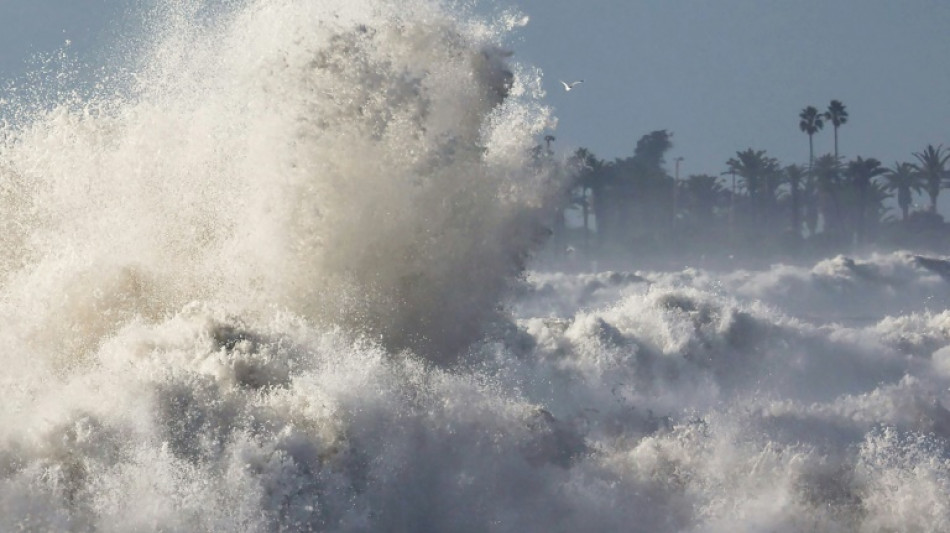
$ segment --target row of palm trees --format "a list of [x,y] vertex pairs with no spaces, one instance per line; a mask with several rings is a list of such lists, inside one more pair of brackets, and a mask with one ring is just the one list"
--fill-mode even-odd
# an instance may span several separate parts
[[[878,159],[858,157],[846,161],[838,154],[838,130],[849,119],[845,105],[833,99],[824,113],[811,105],[801,110],[799,127],[809,138],[809,166],[783,165],[764,150],[746,149],[726,161],[727,170],[719,175],[699,174],[681,180],[665,171],[665,155],[672,147],[672,134],[663,129],[649,133],[638,140],[633,156],[605,162],[583,147],[568,159],[578,178],[568,207],[580,216],[583,246],[590,251],[593,242],[601,249],[627,250],[659,247],[691,240],[693,245],[728,242],[733,246],[799,248],[812,242],[836,247],[867,244],[874,239],[895,243],[925,226],[931,237],[944,227],[936,209],[939,192],[950,184],[947,166],[950,161],[950,149],[932,145],[912,154],[914,159],[885,166]],[[814,137],[828,122],[834,128],[834,154],[814,155]],[[930,200],[929,211],[911,214],[914,195],[926,192]],[[901,212],[900,221],[888,216],[886,201],[893,196]],[[553,137],[548,135],[545,148],[536,148],[536,157],[552,156]],[[570,234],[563,220],[554,233]]]
[[789,229],[793,235],[814,236],[819,233],[819,221],[822,232],[851,238],[858,243],[865,242],[868,222],[879,223],[886,219],[886,200],[895,196],[903,221],[907,221],[915,194],[926,192],[930,195],[930,213],[937,213],[936,197],[939,191],[947,185],[946,163],[950,157],[950,150],[928,145],[925,150],[913,154],[919,163],[897,162],[887,168],[878,159],[858,156],[848,162],[828,153],[813,160],[809,170],[794,164],[783,167],[763,150],[746,149],[727,161],[728,173],[740,178],[740,190],[732,190],[735,195],[748,195],[756,222],[769,223],[769,215],[781,212],[783,200],[789,213]]
[[[950,150],[945,150],[940,146],[928,145],[923,151],[913,153],[918,163],[895,163],[894,171],[901,165],[905,167],[898,173],[908,177],[901,181],[918,183],[918,177],[922,180],[924,189],[930,198],[930,212],[937,212],[937,198],[941,189],[946,187],[948,178],[946,165],[950,159]],[[839,161],[838,142],[838,128],[846,123],[849,116],[844,105],[838,100],[832,100],[824,113],[819,113],[815,106],[808,106],[801,111],[799,128],[809,136],[809,164],[811,169],[814,164],[813,136],[824,127],[824,120],[831,122],[834,129],[834,160]],[[907,214],[907,207],[911,204],[907,186],[903,187],[905,202],[898,200],[906,220]],[[918,174],[911,178],[914,173]]]

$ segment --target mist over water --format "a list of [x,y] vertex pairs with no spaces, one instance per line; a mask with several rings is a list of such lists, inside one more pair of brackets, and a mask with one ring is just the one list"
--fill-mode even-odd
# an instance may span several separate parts
[[0,130],[0,386],[0,530],[151,531],[941,531],[950,527],[950,411],[950,314],[947,258],[895,254],[830,258],[809,267],[778,265],[762,270],[566,274],[529,261],[564,183],[561,173],[532,164],[528,152],[553,119],[542,101],[538,73],[506,52],[505,41],[523,17],[505,12],[486,22],[457,7],[430,1],[284,1],[250,1],[218,8],[190,2],[163,2],[143,17],[146,33],[115,46],[121,64],[82,91],[60,90],[74,73],[54,70],[48,86],[8,101],[16,118]]

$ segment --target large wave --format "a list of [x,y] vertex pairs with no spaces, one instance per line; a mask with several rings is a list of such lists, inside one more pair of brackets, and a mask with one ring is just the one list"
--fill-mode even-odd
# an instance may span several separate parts
[[484,22],[462,8],[432,1],[249,1],[215,7],[195,2],[163,2],[143,19],[146,33],[119,44],[115,56],[128,55],[99,85],[12,100],[18,116],[0,134],[0,363],[0,530],[145,531],[941,531],[950,526],[947,388],[950,384],[950,350],[944,258],[898,254],[830,259],[808,268],[777,265],[766,271],[705,271],[571,274],[532,272],[516,286],[562,178],[527,155],[539,132],[552,124],[534,71],[510,59],[503,42],[522,17],[506,13]]
[[[493,24],[461,21],[436,2],[286,2],[256,2],[212,16],[195,4],[174,2],[149,14],[153,41],[141,45],[113,86],[101,86],[90,98],[68,94],[46,105],[21,129],[8,133],[3,152],[6,198],[4,260],[7,295],[47,308],[30,313],[40,329],[67,322],[74,331],[61,335],[61,352],[70,357],[94,347],[100,337],[133,315],[158,318],[197,298],[248,310],[273,305],[319,321],[349,325],[395,349],[410,348],[435,360],[450,359],[479,335],[511,278],[523,268],[524,253],[540,235],[539,216],[556,186],[551,176],[525,164],[536,133],[551,123],[532,71],[508,64],[499,38],[515,18],[501,17]],[[112,309],[106,317],[95,308]]]

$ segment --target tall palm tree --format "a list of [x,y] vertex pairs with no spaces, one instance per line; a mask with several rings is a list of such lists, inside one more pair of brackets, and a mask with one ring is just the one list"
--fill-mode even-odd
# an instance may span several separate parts
[[921,194],[924,188],[924,180],[913,164],[908,162],[895,162],[894,166],[888,169],[884,176],[886,181],[884,186],[888,190],[896,193],[898,205],[901,209],[903,222],[907,220],[914,193]]
[[[581,207],[584,232],[585,252],[589,251],[589,230],[590,210],[592,202],[596,201],[595,195],[600,195],[603,184],[603,162],[587,149],[582,147],[577,149],[569,160],[569,164],[578,173],[576,180],[581,193],[573,199],[573,202]],[[598,231],[600,233],[602,221],[597,219]]]
[[873,179],[887,172],[886,168],[882,167],[880,161],[874,158],[865,159],[860,156],[848,163],[846,174],[849,178],[856,194],[856,202],[854,214],[855,235],[858,244],[863,244],[866,236],[866,218],[868,209],[869,197]]
[[810,235],[814,236],[816,231],[818,214],[821,209],[821,201],[822,195],[814,174],[814,162],[813,135],[823,128],[822,117],[814,106],[808,106],[799,113],[800,122],[799,126],[801,131],[807,134],[809,139],[809,156],[808,177],[805,190],[808,203],[806,203],[805,216]]
[[807,134],[809,138],[809,168],[813,168],[814,162],[813,135],[823,128],[823,124],[822,116],[814,106],[808,106],[799,114],[800,122],[799,126],[801,130]]
[[834,155],[836,159],[839,157],[838,146],[838,128],[847,122],[848,114],[842,102],[838,100],[832,100],[829,105],[828,110],[824,113],[824,117],[832,123],[834,131]]
[[930,211],[936,214],[937,208],[937,198],[946,178],[946,171],[945,167],[946,163],[950,157],[950,150],[944,151],[941,145],[935,148],[929,144],[923,152],[917,152],[913,154],[920,164],[913,165],[921,174],[926,182],[926,189],[927,193],[930,198]]

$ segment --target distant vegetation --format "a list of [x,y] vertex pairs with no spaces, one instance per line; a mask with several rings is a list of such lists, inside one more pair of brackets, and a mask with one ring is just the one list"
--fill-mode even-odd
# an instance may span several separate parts
[[[678,161],[674,161],[674,174],[669,173],[665,157],[673,145],[672,134],[662,129],[640,137],[632,156],[604,162],[586,147],[576,150],[565,163],[575,179],[553,229],[553,253],[593,260],[649,255],[654,258],[700,258],[713,260],[756,257],[771,260],[888,248],[947,250],[950,243],[950,229],[937,209],[937,198],[942,190],[950,186],[950,149],[931,145],[887,166],[876,158],[858,156],[846,161],[838,155],[838,129],[847,124],[848,114],[842,102],[833,99],[825,113],[810,105],[799,114],[799,129],[808,136],[809,160],[808,165],[783,164],[762,149],[748,148],[725,160],[722,173],[678,176]],[[815,155],[813,138],[828,124],[834,130],[834,154]],[[552,135],[533,151],[536,165],[553,164]],[[928,206],[914,210],[914,198],[926,194]]]

